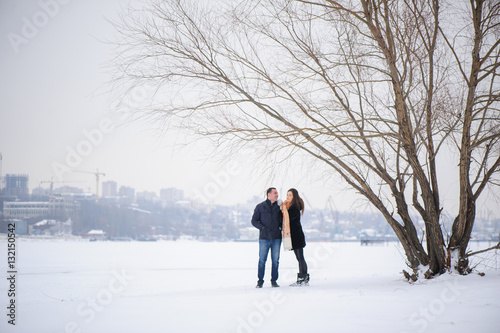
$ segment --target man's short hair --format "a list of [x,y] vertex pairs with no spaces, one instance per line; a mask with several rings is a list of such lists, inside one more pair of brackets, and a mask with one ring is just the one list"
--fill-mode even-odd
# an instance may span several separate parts
[[272,192],[272,190],[276,190],[276,188],[274,187],[270,187],[269,189],[268,187],[266,194],[268,194]]

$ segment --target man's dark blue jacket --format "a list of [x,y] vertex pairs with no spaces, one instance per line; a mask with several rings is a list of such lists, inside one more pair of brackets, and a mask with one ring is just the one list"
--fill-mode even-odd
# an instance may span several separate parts
[[282,239],[281,229],[283,216],[279,206],[276,201],[271,205],[271,201],[268,199],[261,203],[256,206],[251,221],[253,226],[260,230],[260,239]]

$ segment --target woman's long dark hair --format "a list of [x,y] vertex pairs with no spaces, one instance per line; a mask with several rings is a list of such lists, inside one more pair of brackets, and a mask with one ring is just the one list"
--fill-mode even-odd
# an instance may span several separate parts
[[302,198],[300,197],[298,191],[294,188],[292,188],[287,191],[288,192],[292,192],[293,198],[291,204],[292,205],[297,205],[297,206],[301,212],[302,216],[304,212],[304,202]]

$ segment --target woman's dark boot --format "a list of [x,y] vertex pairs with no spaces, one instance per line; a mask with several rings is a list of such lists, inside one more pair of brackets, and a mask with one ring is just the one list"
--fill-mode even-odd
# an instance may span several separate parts
[[[308,285],[309,277],[309,275],[307,274],[303,275],[305,274],[298,273],[297,276],[297,281],[291,284],[290,286],[295,287],[306,285]],[[307,284],[305,284],[306,278],[307,280]]]

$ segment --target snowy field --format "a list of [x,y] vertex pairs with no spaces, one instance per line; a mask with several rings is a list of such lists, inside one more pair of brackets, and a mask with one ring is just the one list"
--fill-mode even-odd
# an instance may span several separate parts
[[[413,284],[405,282],[400,272],[405,267],[400,248],[394,243],[377,246],[361,246],[357,243],[308,243],[305,252],[311,277],[311,286],[298,288],[289,287],[296,277],[297,263],[293,253],[281,251],[279,288],[270,288],[270,261],[263,289],[255,289],[257,269],[258,243],[206,243],[193,241],[125,242],[90,242],[74,240],[47,240],[17,239],[16,326],[8,325],[8,317],[7,242],[4,237],[0,242],[3,279],[0,288],[2,311],[0,332],[44,333],[85,332],[93,333],[130,332],[311,332],[500,332],[500,255],[487,255],[478,267],[487,274],[483,277],[476,274],[464,277],[448,274],[433,280],[423,280]],[[487,243],[472,246],[486,247]]]

